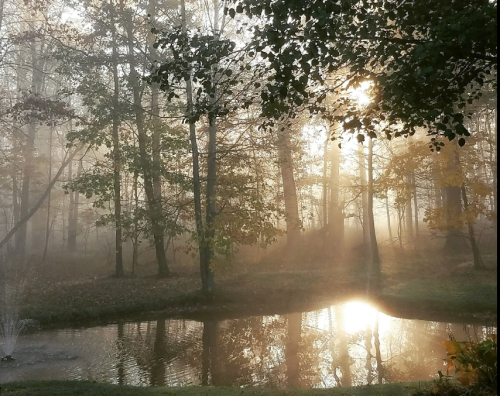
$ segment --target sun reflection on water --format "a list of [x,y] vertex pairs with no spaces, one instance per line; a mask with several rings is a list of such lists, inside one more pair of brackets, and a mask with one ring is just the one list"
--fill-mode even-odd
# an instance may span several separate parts
[[20,337],[16,366],[0,365],[0,376],[10,381],[33,379],[94,379],[101,382],[146,386],[225,385],[230,386],[283,387],[330,387],[436,379],[438,370],[445,370],[444,362],[445,352],[442,343],[451,332],[459,341],[471,336],[482,340],[487,333],[496,332],[496,327],[407,319],[388,316],[367,301],[357,300],[334,305],[315,311],[200,322],[191,320],[159,318],[151,321],[126,322],[91,328],[48,331]]

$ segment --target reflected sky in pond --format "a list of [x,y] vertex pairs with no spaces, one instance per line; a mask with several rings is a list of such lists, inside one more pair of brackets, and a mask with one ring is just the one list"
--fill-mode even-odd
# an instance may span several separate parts
[[438,370],[446,371],[443,361],[445,353],[442,343],[451,333],[457,340],[484,339],[487,333],[496,332],[496,328],[481,326],[401,319],[388,316],[365,303],[354,301],[316,311],[270,316],[256,316],[232,320],[199,322],[190,320],[168,319],[140,322],[127,322],[91,328],[56,330],[21,336],[14,352],[15,362],[0,363],[0,381],[12,381],[34,379],[71,379],[146,386],[154,385],[162,386],[210,385],[272,387],[330,387],[432,379],[437,377]]

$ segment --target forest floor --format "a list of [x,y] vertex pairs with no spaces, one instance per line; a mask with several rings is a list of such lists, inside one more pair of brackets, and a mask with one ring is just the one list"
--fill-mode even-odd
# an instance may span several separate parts
[[111,268],[95,270],[92,264],[83,264],[76,261],[63,263],[53,260],[48,264],[30,269],[28,282],[22,294],[20,317],[36,320],[43,327],[65,327],[133,319],[145,319],[152,316],[179,317],[199,319],[216,317],[222,319],[240,316],[272,314],[312,310],[349,300],[370,298],[371,303],[387,314],[400,317],[430,320],[449,321],[467,318],[469,323],[496,324],[497,314],[497,275],[496,254],[484,255],[483,259],[488,267],[486,271],[475,271],[468,257],[430,259],[428,255],[414,253],[403,255],[382,253],[382,289],[367,296],[367,279],[363,261],[358,258],[344,261],[340,264],[318,264],[299,257],[300,260],[280,257],[278,253],[254,264],[238,264],[216,273],[217,289],[210,301],[201,293],[199,275],[193,267],[174,267],[172,277],[160,278],[154,275],[155,268],[141,268],[137,275],[117,278],[110,275]]

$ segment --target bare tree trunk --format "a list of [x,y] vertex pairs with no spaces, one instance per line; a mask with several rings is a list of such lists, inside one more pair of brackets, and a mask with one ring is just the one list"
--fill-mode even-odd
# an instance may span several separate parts
[[493,222],[495,233],[497,233],[497,188],[497,143],[498,130],[497,125],[497,107],[494,110],[494,130],[492,134],[490,131],[491,148],[492,156],[494,156],[490,162],[492,163],[493,187]]
[[369,227],[371,254],[371,262],[369,274],[373,281],[371,283],[375,288],[379,288],[380,284],[380,266],[381,262],[379,252],[375,229],[373,208],[374,192],[373,165],[373,141],[370,137],[368,144],[368,200],[367,207]]
[[331,159],[330,170],[330,204],[328,213],[329,215],[328,227],[329,231],[329,243],[334,254],[342,255],[344,234],[344,217],[340,203],[340,196],[339,198],[340,190],[339,186],[340,184],[340,149],[337,144],[333,141],[330,158]]
[[412,172],[412,177],[413,197],[414,216],[415,228],[415,236],[418,240],[419,234],[419,215],[418,204],[417,189],[415,177],[415,172]]
[[323,250],[325,253],[328,245],[328,231],[327,233],[328,228],[327,223],[328,225],[328,198],[327,171],[327,167],[328,157],[327,159],[329,141],[328,134],[327,130],[327,137],[325,141],[324,148],[323,167],[322,190],[322,223],[323,231],[322,229],[323,245]]
[[[200,274],[202,283],[202,291],[206,292],[208,290],[207,281],[204,234],[204,227],[202,214],[201,195],[201,184],[199,164],[199,152],[195,124],[192,115],[193,108],[192,87],[191,77],[186,82],[187,106],[186,117],[189,123],[190,137],[192,155],[193,177],[193,188],[195,212],[195,216],[196,230],[198,242],[199,252]],[[182,28],[183,32],[186,33],[186,17],[185,0],[181,0],[181,6]]]
[[[482,260],[478,245],[475,236],[473,223],[469,217],[467,217],[467,223],[469,236],[469,240],[471,244],[471,248],[473,256],[474,270],[482,270],[486,268]],[[461,187],[461,192],[465,211],[469,206],[467,196],[465,182]]]
[[386,212],[388,228],[389,235],[389,239],[391,244],[393,243],[393,239],[391,223],[389,206],[388,191],[386,193],[385,203],[386,205]]
[[361,187],[362,207],[363,237],[364,253],[367,254],[370,242],[369,224],[368,207],[367,179],[366,168],[366,161],[364,153],[364,146],[360,143],[358,146],[358,157]]
[[26,224],[29,220],[37,211],[41,206],[49,194],[51,190],[58,180],[63,171],[68,164],[73,158],[76,154],[79,148],[75,149],[61,165],[59,169],[56,173],[54,177],[48,185],[44,192],[38,200],[32,207],[25,216],[20,218],[19,220],[6,235],[0,242],[0,249],[2,249],[17,232],[21,227]]
[[[50,218],[51,210],[51,192],[49,191],[47,202],[46,225],[45,236],[44,251],[43,249],[42,263],[45,261],[48,249],[49,240],[51,225]],[[50,183],[52,176],[52,145],[53,133],[53,129],[51,126],[49,133],[49,160],[48,179]]]
[[[74,253],[77,249],[78,220],[79,193],[78,190],[70,192],[68,224],[68,250]],[[83,165],[81,159],[79,160],[76,177],[78,179],[81,174]],[[70,163],[68,171],[71,179],[73,178],[72,171],[72,163]]]
[[398,236],[398,239],[401,250],[403,250],[402,233],[403,226],[402,223],[402,219],[403,215],[400,204],[397,204],[398,224],[397,232]]
[[134,206],[135,210],[134,217],[134,227],[132,240],[133,246],[132,262],[132,266],[131,271],[133,276],[135,273],[135,269],[138,263],[138,255],[139,235],[139,231],[137,214],[139,206],[138,185],[138,172],[135,170],[133,178],[133,184]]
[[279,160],[281,172],[286,216],[287,244],[288,248],[296,247],[301,240],[299,215],[298,208],[297,194],[294,176],[294,169],[289,130],[284,126],[279,126],[280,130],[278,132],[278,142]]
[[408,237],[408,241],[412,244],[414,240],[413,225],[413,220],[412,197],[412,183],[411,172],[408,172],[406,176],[406,185],[407,197],[405,209],[406,229],[406,233]]
[[207,175],[206,198],[207,202],[206,211],[205,248],[205,262],[202,269],[205,271],[206,287],[206,293],[213,293],[215,286],[213,269],[212,271],[211,266],[214,256],[214,247],[213,243],[215,238],[215,219],[217,214],[216,203],[216,193],[215,189],[216,183],[216,120],[215,116],[209,119],[209,136],[207,162]]
[[[70,190],[69,195],[68,221],[68,240],[67,247],[68,251],[74,251],[76,244],[76,231],[73,218],[74,198],[75,192]],[[71,161],[68,166],[68,179],[70,182],[74,180],[73,175],[73,161]]]
[[[456,219],[460,217],[462,212],[461,186],[445,186],[446,198],[445,206],[448,226],[448,231],[444,248],[445,252],[452,254],[467,252],[467,247],[465,241],[465,236],[462,231],[455,227]],[[460,166],[460,163],[456,146],[450,144],[449,149],[454,150],[451,154],[448,162],[447,169],[451,172],[457,172]]]
[[[77,249],[78,221],[79,192],[78,190],[77,190],[73,191],[70,191],[69,196],[68,223],[68,243],[67,247],[69,252],[75,252]],[[81,175],[83,165],[81,158],[78,162],[78,165],[76,177],[78,179]],[[69,179],[73,181],[73,164],[71,161],[68,168]]]
[[170,270],[167,263],[164,246],[163,229],[161,222],[162,215],[161,196],[160,190],[155,194],[153,183],[153,174],[157,171],[159,175],[159,169],[152,171],[152,167],[149,161],[149,155],[147,149],[147,138],[144,123],[144,117],[141,99],[140,87],[138,85],[139,81],[139,77],[136,70],[136,60],[134,55],[133,38],[133,23],[131,19],[128,19],[126,28],[128,39],[129,60],[130,68],[130,82],[132,86],[134,107],[138,138],[140,156],[140,160],[143,176],[145,193],[148,202],[149,216],[152,227],[155,249],[159,272],[159,276],[166,276],[170,275]]
[[113,0],[110,0],[112,19],[111,25],[112,41],[112,70],[114,86],[112,115],[113,119],[112,124],[113,156],[113,175],[115,228],[115,275],[118,277],[124,277],[123,254],[122,221],[121,212],[121,157],[119,137],[119,93],[118,64],[117,39],[114,14],[115,13]]
[[[153,127],[152,134],[152,149],[153,169],[152,176],[154,195],[156,202],[163,203],[161,181],[161,136],[162,132],[161,127],[159,97],[159,85],[156,83],[151,83],[151,103],[152,123]],[[149,14],[153,16],[156,15],[156,9],[157,5],[156,0],[151,0],[149,4],[150,10]],[[156,49],[153,45],[149,45],[149,50],[153,59],[158,59],[159,55]],[[163,234],[161,239],[164,239]]]

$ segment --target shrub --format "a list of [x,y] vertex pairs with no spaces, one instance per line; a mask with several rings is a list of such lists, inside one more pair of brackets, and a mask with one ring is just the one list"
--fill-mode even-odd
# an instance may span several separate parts
[[453,340],[444,341],[443,344],[447,352],[447,364],[449,370],[454,370],[456,379],[465,387],[471,388],[493,390],[496,394],[497,386],[497,334],[490,334],[486,340],[479,342],[474,342],[468,341],[460,342]]

